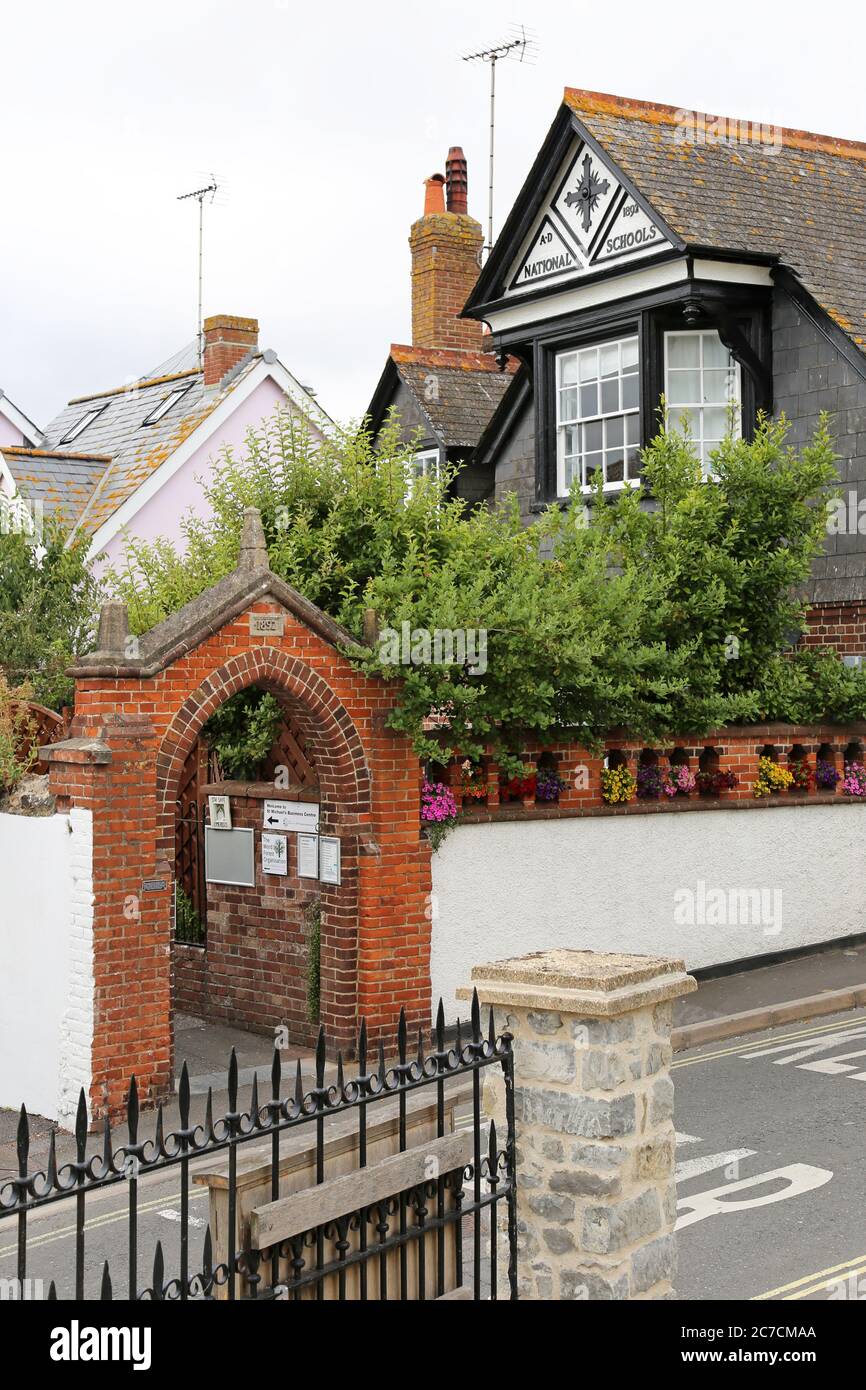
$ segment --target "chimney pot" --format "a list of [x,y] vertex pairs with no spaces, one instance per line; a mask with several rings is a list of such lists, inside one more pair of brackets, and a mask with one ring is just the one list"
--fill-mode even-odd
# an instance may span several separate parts
[[425,194],[424,217],[446,212],[444,192],[445,178],[440,172],[425,180]]
[[452,146],[449,151],[446,166],[446,185],[447,211],[457,214],[468,215],[468,166],[462,147]]
[[204,385],[217,386],[224,376],[250,353],[257,351],[259,326],[257,319],[228,315],[215,315],[205,319],[203,325],[204,350],[203,355]]
[[436,174],[425,180],[425,214],[413,224],[410,235],[412,266],[412,342],[415,347],[481,352],[484,346],[483,328],[477,321],[458,317],[478,278],[483,237],[481,225],[468,215],[466,161],[461,147],[455,146],[449,151],[446,176]]

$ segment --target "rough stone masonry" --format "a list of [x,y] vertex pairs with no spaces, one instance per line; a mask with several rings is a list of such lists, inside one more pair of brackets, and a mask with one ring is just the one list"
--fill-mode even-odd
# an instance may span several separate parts
[[[497,1032],[509,1031],[514,1037],[518,1215],[518,1284],[520,1297],[539,1300],[672,1299],[676,1270],[674,1097],[670,1069],[671,1000],[697,988],[681,962],[663,958],[554,950],[476,967],[471,976],[482,1005],[493,1006]],[[485,1085],[484,1108],[505,1133],[505,1079],[490,1069]]]

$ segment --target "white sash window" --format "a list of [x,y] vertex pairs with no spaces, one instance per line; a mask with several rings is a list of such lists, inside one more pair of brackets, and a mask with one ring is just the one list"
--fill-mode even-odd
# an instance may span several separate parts
[[582,489],[588,489],[601,473],[606,489],[614,490],[638,479],[640,431],[639,399],[640,391],[638,339],[634,336],[559,354],[556,363],[557,487],[558,496],[566,496],[576,478]]
[[670,428],[680,429],[686,420],[706,477],[711,473],[710,454],[730,432],[732,414],[734,435],[740,434],[740,412],[731,407],[741,399],[740,368],[715,330],[671,331],[665,335],[665,390]]

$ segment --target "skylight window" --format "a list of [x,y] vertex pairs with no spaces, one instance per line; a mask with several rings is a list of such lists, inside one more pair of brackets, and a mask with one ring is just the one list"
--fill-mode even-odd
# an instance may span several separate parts
[[180,400],[191,388],[187,385],[172,391],[155,406],[142,421],[143,425],[154,424],[161,420]]
[[59,440],[59,444],[62,445],[70,443],[77,439],[95,420],[103,411],[106,407],[102,405],[85,413]]

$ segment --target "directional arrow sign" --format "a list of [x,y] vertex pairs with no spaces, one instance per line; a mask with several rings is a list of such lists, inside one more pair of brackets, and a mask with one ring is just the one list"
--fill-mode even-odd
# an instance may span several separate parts
[[266,799],[263,808],[263,827],[269,831],[280,831],[317,833],[319,829],[319,819],[320,809],[318,803],[309,803]]

